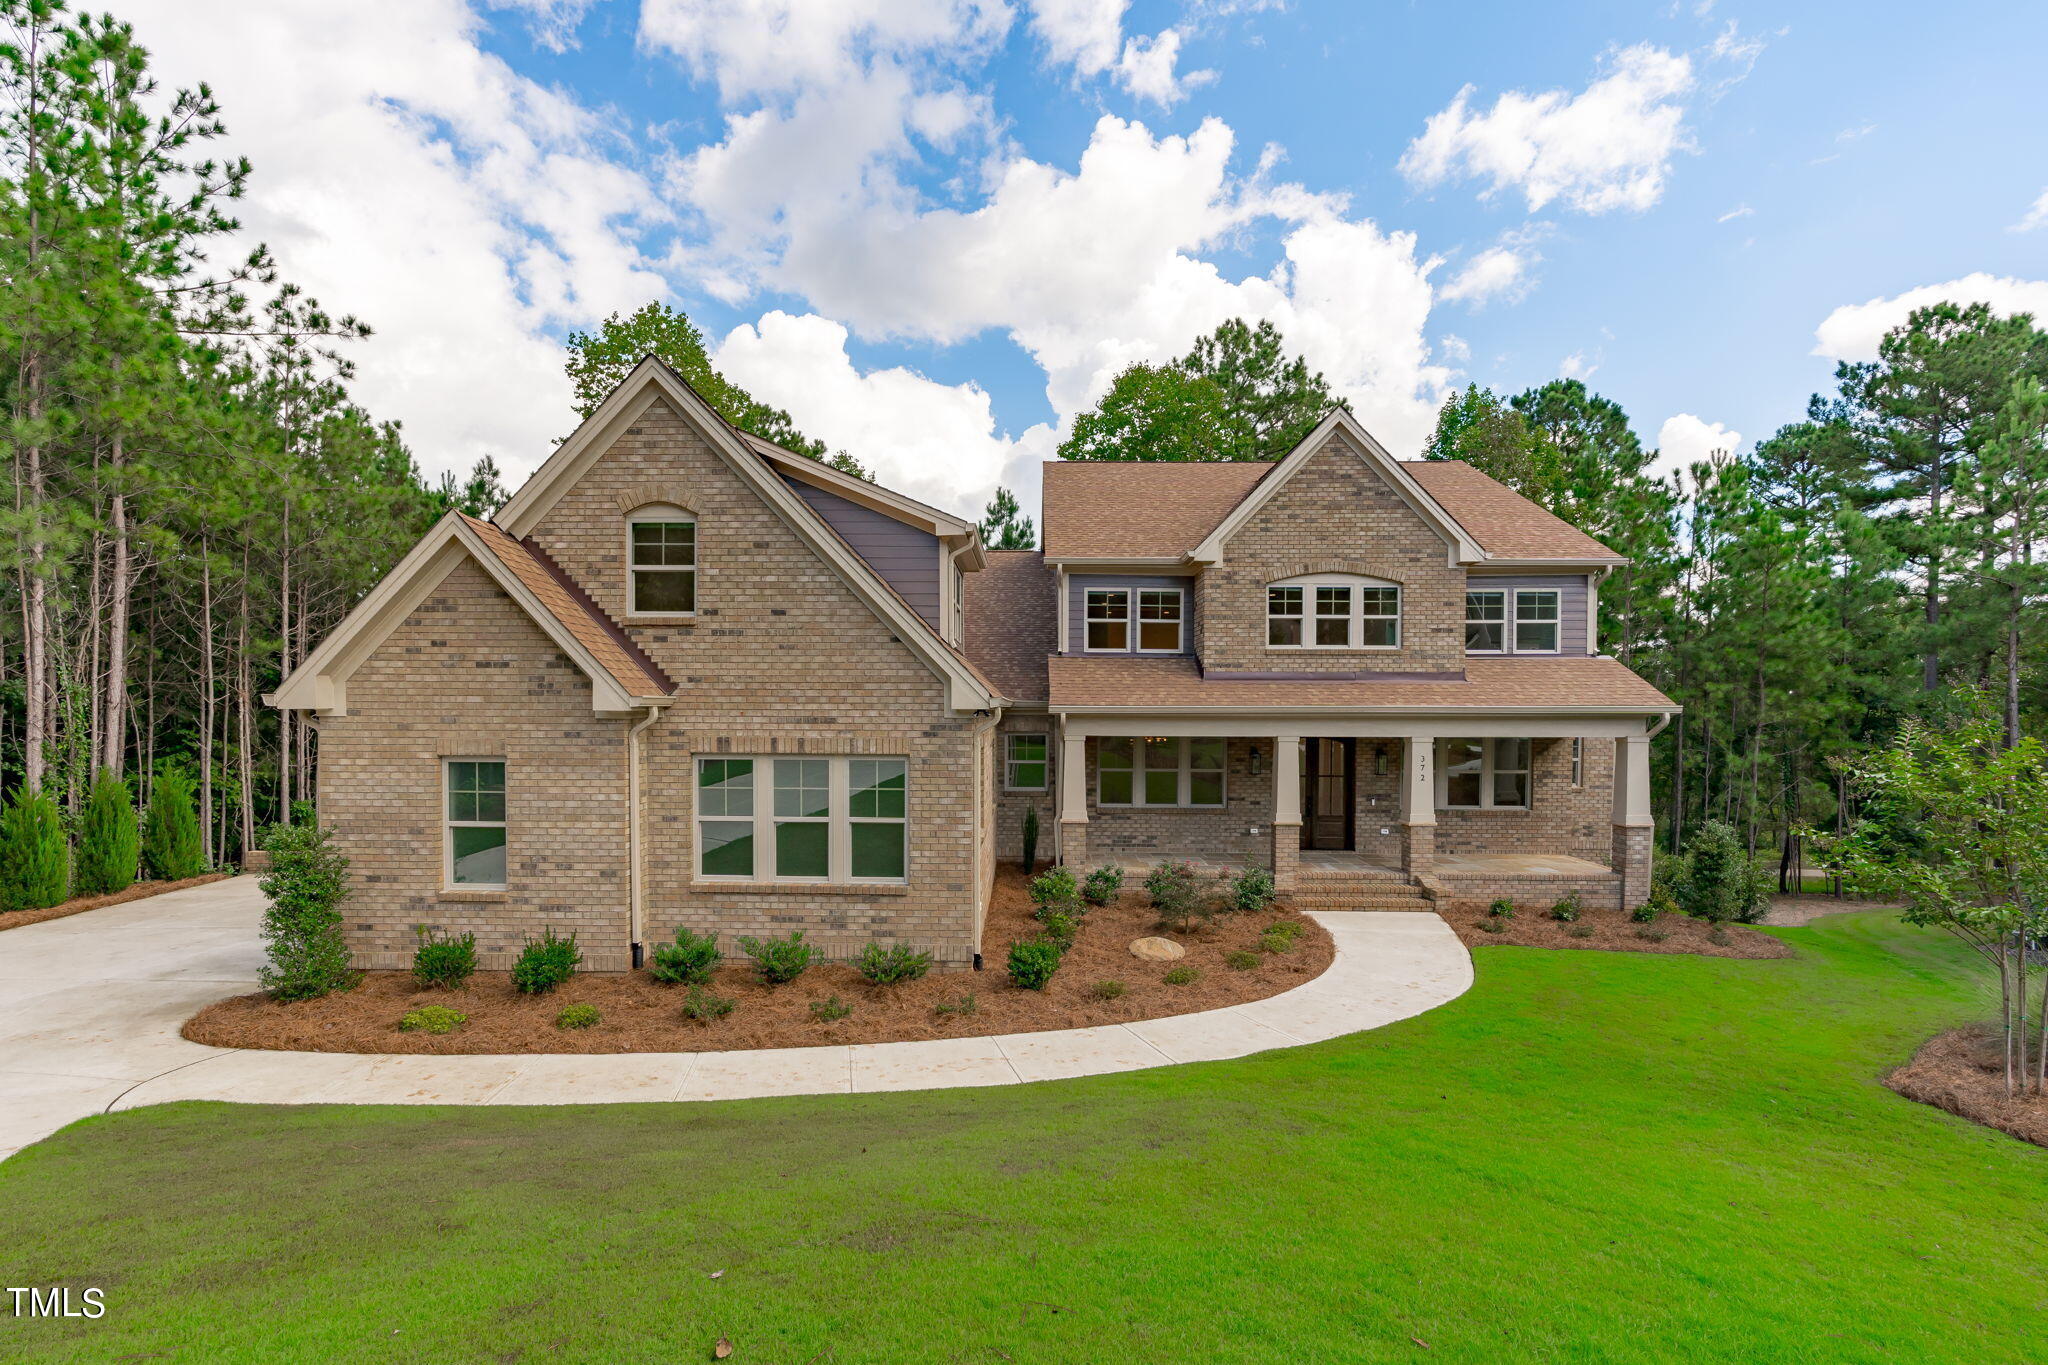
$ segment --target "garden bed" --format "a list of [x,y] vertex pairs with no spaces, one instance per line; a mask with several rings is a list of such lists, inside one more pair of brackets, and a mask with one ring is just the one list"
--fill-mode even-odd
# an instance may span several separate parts
[[78,897],[55,906],[38,909],[0,912],[0,931],[55,919],[225,879],[236,874],[229,872],[213,872],[191,878],[169,881],[140,881],[119,892],[93,897]]
[[1698,955],[1751,959],[1794,957],[1794,951],[1779,939],[1741,924],[1724,925],[1719,942],[1710,923],[1681,914],[1667,912],[1648,925],[1634,922],[1627,913],[1614,909],[1583,909],[1577,922],[1563,922],[1551,918],[1549,905],[1517,905],[1513,918],[1492,917],[1486,908],[1455,908],[1440,912],[1468,948],[1492,945]]
[[[338,1052],[457,1054],[670,1052],[796,1047],[979,1036],[1099,1026],[1194,1012],[1273,996],[1320,975],[1335,956],[1333,944],[1322,927],[1281,910],[1221,917],[1211,926],[1185,933],[1162,930],[1142,891],[1089,912],[1056,974],[1043,992],[1014,987],[1004,971],[1010,944],[1039,933],[1021,871],[1007,867],[1000,874],[984,932],[985,971],[940,973],[884,988],[871,985],[845,964],[818,965],[785,986],[760,986],[746,958],[722,962],[709,989],[738,1002],[730,1016],[709,1023],[687,1020],[680,1011],[686,988],[658,984],[645,971],[580,974],[552,993],[529,997],[514,991],[505,972],[477,972],[461,990],[420,989],[409,971],[371,971],[354,990],[282,1005],[259,993],[216,1002],[187,1021],[182,1034],[192,1041],[221,1047]],[[405,1012],[432,1004],[466,1013],[469,1022],[444,1036],[397,1030]],[[1176,962],[1141,961],[1127,950],[1132,939],[1156,934],[1182,944],[1187,954]],[[1258,952],[1262,929],[1279,919],[1301,924],[1291,952]],[[578,1031],[556,1028],[555,1017],[572,1002],[596,1006],[603,1021]],[[852,1011],[844,1020],[821,1022],[810,1006],[835,996]],[[1120,981],[1126,990],[1116,999],[1098,999],[1091,991],[1104,980]],[[1256,951],[1259,965],[1241,971],[1226,964],[1230,953]],[[1168,985],[1163,977],[1181,965],[1200,973],[1190,984]],[[936,1012],[971,993],[976,1003],[972,1014]]]
[[2006,1096],[2001,1035],[1995,1027],[1979,1024],[1942,1032],[1921,1047],[1910,1061],[1884,1077],[1884,1084],[1900,1095],[2041,1146],[2048,1146],[2048,1100],[2038,1096]]

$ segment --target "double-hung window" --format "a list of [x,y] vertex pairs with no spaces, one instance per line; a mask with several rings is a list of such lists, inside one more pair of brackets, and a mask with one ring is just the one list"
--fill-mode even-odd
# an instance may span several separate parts
[[907,761],[901,758],[760,756],[700,758],[697,764],[697,853],[699,877],[719,879],[834,882],[903,881],[907,874]]
[[1085,593],[1085,648],[1090,651],[1126,652],[1129,648],[1130,594],[1127,589],[1091,589]]
[[1187,737],[1105,737],[1097,740],[1097,803],[1104,806],[1135,806],[1220,807],[1225,801],[1226,740],[1219,738]]
[[1467,591],[1466,598],[1466,648],[1469,653],[1497,653],[1505,650],[1506,593],[1501,590]]
[[1574,737],[1571,742],[1570,761],[1571,785],[1576,788],[1584,786],[1584,738]]
[[1138,629],[1137,650],[1142,653],[1179,653],[1183,647],[1183,592],[1177,589],[1142,589],[1138,591]]
[[1349,575],[1302,579],[1267,587],[1268,645],[1275,648],[1392,649],[1400,647],[1400,586]]
[[506,887],[507,869],[506,763],[502,760],[450,759],[444,765],[446,793],[446,884],[452,887],[492,890]]
[[694,518],[682,509],[669,506],[650,506],[634,512],[628,519],[629,615],[687,615],[696,611],[696,524]]
[[1515,653],[1556,653],[1559,649],[1559,631],[1560,627],[1559,592],[1554,589],[1522,589],[1515,592]]
[[1006,746],[1004,787],[1013,791],[1044,791],[1048,784],[1048,735],[1041,733],[1011,733],[1005,736]]
[[1530,805],[1530,740],[1501,738],[1497,739],[1443,739],[1438,741],[1438,806],[1451,809],[1523,809]]

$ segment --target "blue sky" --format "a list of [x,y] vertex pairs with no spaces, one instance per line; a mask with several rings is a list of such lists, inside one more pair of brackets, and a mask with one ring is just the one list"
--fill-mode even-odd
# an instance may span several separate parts
[[1402,5],[1200,0],[431,0],[355,6],[143,0],[127,7],[171,86],[209,80],[256,172],[244,220],[315,293],[380,328],[358,355],[366,403],[403,421],[425,467],[462,467],[484,450],[525,472],[569,429],[559,339],[611,311],[661,296],[701,322],[729,373],[912,493],[968,511],[1000,480],[1036,496],[1035,464],[1123,363],[1167,357],[1231,313],[1273,317],[1399,454],[1415,452],[1446,389],[1472,379],[1508,392],[1570,373],[1625,405],[1645,441],[1685,458],[1768,435],[1917,300],[1954,292],[2048,313],[2048,137],[2038,87],[2048,8],[2037,4]]

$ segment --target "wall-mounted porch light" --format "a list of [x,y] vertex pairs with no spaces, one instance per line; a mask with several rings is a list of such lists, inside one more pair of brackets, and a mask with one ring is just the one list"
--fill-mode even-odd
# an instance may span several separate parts
[[1249,771],[1251,775],[1256,776],[1261,775],[1263,771],[1263,760],[1261,751],[1257,745],[1252,745],[1249,751]]

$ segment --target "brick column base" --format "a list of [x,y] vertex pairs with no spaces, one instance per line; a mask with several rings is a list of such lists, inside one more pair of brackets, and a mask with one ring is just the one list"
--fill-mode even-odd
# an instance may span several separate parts
[[1615,825],[1613,829],[1612,868],[1620,877],[1620,909],[1631,910],[1643,904],[1650,898],[1654,828],[1650,826],[1633,826]]
[[1401,868],[1412,876],[1429,874],[1433,869],[1435,824],[1402,824],[1401,829]]
[[1272,868],[1276,890],[1292,890],[1296,883],[1300,864],[1301,825],[1297,823],[1275,823],[1272,827]]
[[1088,824],[1084,822],[1063,822],[1059,826],[1059,856],[1061,864],[1079,873],[1088,859]]

